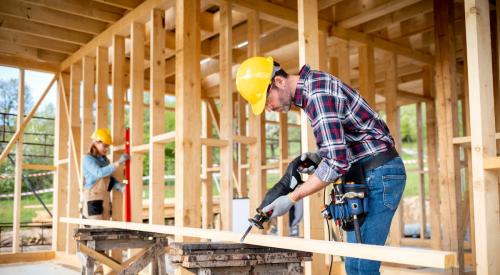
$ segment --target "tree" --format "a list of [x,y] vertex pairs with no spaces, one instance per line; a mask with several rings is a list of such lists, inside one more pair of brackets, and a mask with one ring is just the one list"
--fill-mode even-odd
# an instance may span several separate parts
[[[4,113],[13,114],[17,114],[18,104],[19,101],[18,98],[19,79],[10,79],[8,80],[0,80],[0,112]],[[33,101],[31,93],[29,87],[25,86],[25,113],[29,112],[33,105]]]

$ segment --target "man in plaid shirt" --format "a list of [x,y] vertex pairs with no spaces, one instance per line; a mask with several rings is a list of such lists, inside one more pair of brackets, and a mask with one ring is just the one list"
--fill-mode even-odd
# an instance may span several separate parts
[[[360,95],[359,93],[337,78],[325,72],[313,70],[307,65],[303,66],[298,75],[289,75],[270,57],[252,57],[243,62],[237,73],[237,88],[241,95],[249,102],[254,114],[261,114],[264,108],[268,111],[288,112],[293,104],[304,110],[313,129],[318,151],[301,154],[301,159],[311,161],[316,164],[299,171],[312,173],[305,183],[287,195],[283,195],[264,208],[263,212],[273,211],[272,217],[284,215],[295,202],[324,188],[346,174],[352,164],[367,164],[364,174],[369,190],[369,210],[361,227],[362,243],[369,244],[384,245],[390,228],[391,221],[401,198],[405,186],[406,176],[404,165],[394,148],[394,142],[385,123]],[[347,274],[379,274],[380,262],[353,258],[347,258],[346,263]],[[354,232],[347,233],[349,242],[356,242]],[[384,161],[371,165],[374,159],[380,159],[385,155]]]

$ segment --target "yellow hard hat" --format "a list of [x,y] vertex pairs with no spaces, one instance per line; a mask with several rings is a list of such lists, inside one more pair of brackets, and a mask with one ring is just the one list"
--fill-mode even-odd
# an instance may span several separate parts
[[266,102],[266,97],[267,89],[272,80],[273,72],[273,57],[261,57],[257,56],[255,57],[251,57],[244,61],[238,69],[236,76],[236,87],[241,96],[250,104],[252,111],[256,116],[263,112]]
[[105,144],[107,145],[111,145],[112,143],[112,139],[109,130],[105,128],[100,128],[95,130],[91,137],[93,140],[100,141]]

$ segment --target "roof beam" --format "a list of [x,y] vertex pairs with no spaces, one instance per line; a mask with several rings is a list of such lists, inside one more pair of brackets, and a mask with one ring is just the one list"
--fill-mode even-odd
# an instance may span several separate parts
[[338,26],[345,28],[351,28],[353,27],[369,21],[401,9],[416,3],[421,0],[393,0],[388,2],[387,2],[377,6],[374,8],[367,11],[364,11],[357,15],[348,18],[337,23]]
[[59,27],[83,32],[91,34],[98,34],[107,27],[107,24],[99,21],[75,15],[68,15],[67,13],[54,10],[26,3],[20,3],[17,1],[7,0],[3,0],[0,6],[0,14],[8,15],[29,20],[35,22]]
[[149,19],[150,11],[155,8],[166,9],[174,5],[175,1],[173,0],[147,0],[135,9],[127,14],[104,31],[95,37],[88,43],[82,47],[76,52],[61,63],[60,70],[63,71],[69,67],[73,63],[81,59],[84,55],[93,53],[98,46],[109,46],[111,43],[111,38],[115,35],[129,36],[130,32],[130,26],[133,22],[146,23]]
[[426,13],[433,10],[432,0],[425,0],[395,11],[391,13],[364,23],[360,26],[364,33],[370,33],[381,30],[391,25],[393,25],[409,19],[418,15]]
[[[332,26],[332,22],[325,19],[320,18],[318,22],[319,29],[323,31],[329,32],[330,36],[334,36],[340,38],[366,44],[371,46],[398,54],[418,61],[422,63],[433,64],[434,60],[433,56],[413,50],[412,49],[375,36],[337,26]],[[276,23],[280,24],[297,30],[298,15],[296,10],[285,7],[260,0],[231,0],[234,6],[245,11],[255,10],[261,13],[261,18]],[[213,0],[217,2],[228,0]]]
[[108,23],[112,23],[118,20],[122,17],[122,14],[116,13],[111,12],[103,10],[98,7],[97,3],[89,1],[67,0],[21,0],[24,2],[43,7],[67,13],[82,16],[88,18],[97,20]]
[[59,62],[67,56],[67,55],[59,53],[51,52],[42,49],[38,49],[31,47],[26,46],[22,46],[12,43],[14,42],[4,40],[0,40],[0,53],[5,53],[3,54],[17,56],[28,59],[33,61],[30,62],[36,62],[40,61],[47,62]]
[[54,62],[44,62],[38,61],[34,63],[32,59],[28,59],[24,57],[18,56],[7,55],[0,53],[0,65],[5,66],[20,68],[38,71],[45,72],[55,73],[58,69],[58,63]]
[[132,10],[138,6],[144,1],[140,0],[92,0],[95,2],[106,4],[115,7],[122,8],[128,10]]
[[318,10],[322,10],[335,5],[343,1],[344,0],[319,0],[318,3]]
[[5,40],[23,46],[28,46],[32,47],[66,54],[70,54],[77,50],[80,47],[77,45],[64,42],[60,42],[50,39],[37,37],[29,34],[17,33],[3,29],[0,29],[0,40]]
[[0,29],[5,29],[37,36],[80,45],[84,45],[85,44],[92,39],[92,35],[90,34],[64,29],[63,28],[46,25],[27,20],[4,15],[0,15]]

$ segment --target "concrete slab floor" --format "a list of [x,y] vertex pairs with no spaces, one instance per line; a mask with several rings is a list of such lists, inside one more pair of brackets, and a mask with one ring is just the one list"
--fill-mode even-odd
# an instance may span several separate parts
[[50,262],[19,263],[13,264],[8,264],[0,265],[0,274],[5,275],[19,275],[23,274],[56,275],[77,275],[81,274],[81,270],[77,270],[73,267],[63,265],[59,263],[48,261]]

